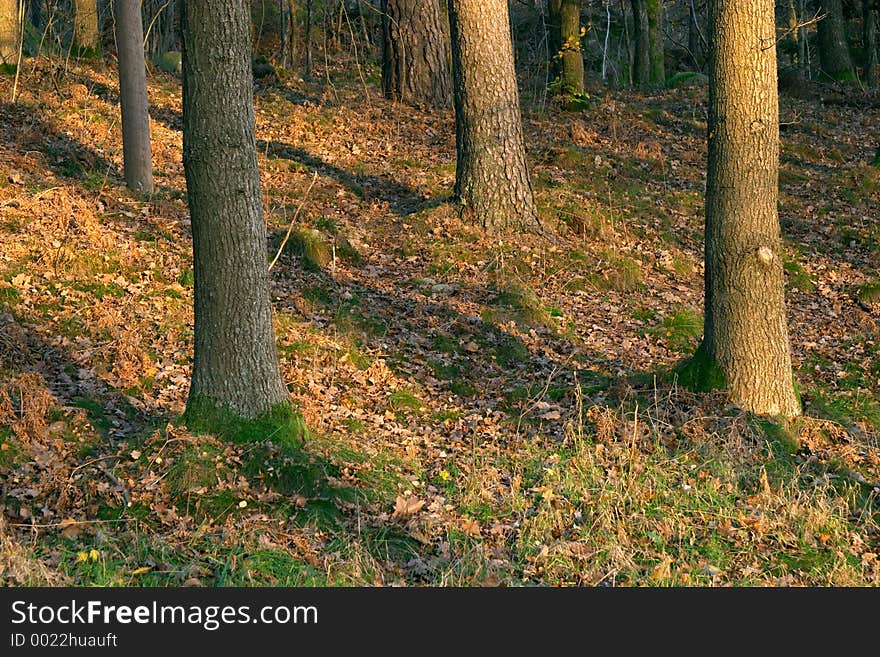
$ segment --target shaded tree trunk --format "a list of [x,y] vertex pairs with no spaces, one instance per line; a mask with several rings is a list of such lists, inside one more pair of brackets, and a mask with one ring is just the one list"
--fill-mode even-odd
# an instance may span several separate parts
[[633,12],[634,40],[633,79],[634,83],[638,85],[649,84],[651,75],[650,46],[650,33],[646,0],[631,0],[631,7]]
[[280,17],[281,49],[280,58],[282,67],[289,68],[293,67],[295,47],[295,30],[296,0],[280,0]]
[[17,66],[20,39],[19,0],[0,0],[0,65]]
[[440,0],[382,0],[382,79],[384,95],[388,98],[418,106],[448,107],[451,103],[452,93],[449,65],[449,47],[446,34],[443,28]]
[[697,11],[696,0],[688,0],[688,48],[692,63],[695,69],[702,70],[704,65],[704,56],[705,52],[704,35],[700,25],[700,19]]
[[554,27],[559,33],[553,43],[558,46],[554,53],[557,60],[557,71],[564,93],[582,94],[584,90],[584,66],[581,48],[580,0],[551,0],[551,17],[555,14]]
[[187,414],[198,413],[205,406],[227,408],[240,416],[254,418],[291,401],[281,376],[274,337],[267,262],[266,239],[256,152],[248,4],[246,0],[204,0],[183,4],[183,121],[184,161],[193,240],[195,299],[195,351]]
[[305,54],[305,67],[304,76],[306,80],[311,80],[313,72],[313,57],[312,34],[313,12],[313,0],[306,0],[306,16],[304,30]]
[[507,0],[448,0],[451,29],[456,125],[457,164],[455,194],[462,216],[491,230],[518,229],[537,229],[539,224],[526,162],[518,90],[514,64]]
[[878,52],[877,31],[878,17],[876,0],[863,0],[863,26],[864,64],[864,75],[866,84],[871,87],[877,86],[880,81],[880,61],[878,61]]
[[773,0],[709,0],[710,50],[709,144],[706,207],[705,258],[705,328],[703,341],[691,364],[702,367],[703,384],[720,368],[721,378],[714,383],[726,387],[733,402],[754,413],[790,417],[800,414],[800,405],[794,390],[784,299],[783,255],[777,210],[779,143],[777,75]]
[[663,0],[646,0],[648,21],[649,41],[650,83],[655,84],[662,84],[665,80],[664,45],[663,18],[664,7]]
[[853,65],[846,37],[846,26],[843,14],[842,0],[820,0],[820,10],[826,16],[817,24],[820,62],[823,74],[828,78],[840,81],[851,81],[856,79]]
[[73,44],[75,49],[81,54],[88,55],[95,55],[100,49],[100,37],[98,9],[97,0],[74,0]]
[[124,167],[125,180],[129,188],[143,194],[151,194],[153,190],[150,137],[149,104],[146,82],[146,69],[143,43],[144,39],[140,0],[115,0],[116,39],[119,69],[120,99],[122,122]]

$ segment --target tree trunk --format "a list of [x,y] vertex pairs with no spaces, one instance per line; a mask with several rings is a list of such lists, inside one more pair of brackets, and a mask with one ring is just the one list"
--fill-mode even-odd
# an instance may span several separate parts
[[840,81],[854,81],[856,77],[846,38],[846,26],[843,14],[842,0],[820,0],[820,11],[826,16],[818,23],[819,51],[822,73],[828,78]]
[[294,63],[295,41],[295,30],[296,0],[280,0],[281,42],[281,66],[285,68],[292,68]]
[[149,109],[146,81],[146,69],[143,43],[144,39],[140,0],[115,0],[116,39],[119,70],[120,99],[123,139],[124,171],[126,183],[131,190],[144,194],[151,194],[153,189],[150,136]]
[[649,24],[646,0],[630,0],[633,13],[634,41],[633,80],[636,85],[649,84],[651,73]]
[[687,0],[689,5],[688,10],[688,48],[692,63],[695,69],[702,70],[704,65],[704,50],[703,35],[701,31],[699,18],[696,7],[696,0]]
[[312,34],[313,0],[306,0],[306,17],[304,33],[305,49],[305,67],[304,76],[306,80],[311,80],[313,72],[313,57]]
[[248,4],[246,0],[205,0],[183,4],[183,121],[184,161],[193,240],[195,299],[195,353],[187,412],[202,408],[205,403],[251,418],[265,414],[278,405],[289,405],[290,398],[280,372],[274,336],[270,302],[265,229],[256,152]]
[[661,84],[665,82],[664,43],[663,20],[663,0],[646,0],[647,6],[648,25],[650,50],[649,56],[650,68],[650,83],[655,84]]
[[80,55],[94,56],[100,49],[100,36],[97,0],[74,0],[73,45]]
[[539,224],[526,162],[519,99],[509,21],[507,0],[448,0],[451,30],[457,146],[457,163],[455,195],[463,217],[491,230],[518,229],[537,229]]
[[442,13],[439,0],[383,0],[382,5],[383,40],[382,45],[382,75],[383,91],[388,98],[418,106],[450,107],[452,98],[451,80],[449,68],[449,48],[442,22]]
[[584,90],[584,65],[581,47],[580,0],[561,0],[560,7],[559,39],[561,56],[561,66],[560,77],[564,93],[583,94]]
[[865,53],[864,58],[864,75],[866,84],[871,87],[877,86],[880,81],[880,61],[878,61],[877,22],[878,21],[877,10],[877,6],[874,0],[863,0],[863,33],[864,49]]
[[732,401],[747,410],[759,414],[791,417],[800,414],[800,405],[794,390],[784,299],[783,256],[777,210],[779,142],[777,74],[773,0],[709,0],[709,17],[711,33],[709,119],[708,123],[709,145],[706,202],[705,260],[705,327],[703,343],[691,363],[704,365],[703,374],[719,369]]
[[17,66],[20,39],[19,0],[0,0],[0,65]]

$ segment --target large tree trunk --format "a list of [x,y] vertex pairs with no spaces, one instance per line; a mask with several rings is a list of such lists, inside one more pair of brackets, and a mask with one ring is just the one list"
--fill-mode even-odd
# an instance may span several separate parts
[[582,94],[584,90],[584,66],[581,48],[580,0],[555,0],[554,4],[558,4],[558,50],[554,53],[559,59],[559,76],[562,87],[564,93]]
[[841,81],[852,81],[856,79],[855,73],[846,38],[846,23],[843,15],[842,0],[820,0],[820,12],[826,16],[818,24],[819,49],[821,69],[823,74],[828,78]]
[[127,186],[134,191],[145,194],[151,194],[153,190],[150,137],[149,107],[146,82],[146,72],[141,4],[139,0],[115,0],[116,37],[119,71],[120,99],[123,139],[124,173]]
[[650,83],[655,84],[662,84],[665,80],[664,45],[663,18],[663,0],[647,0],[647,9],[650,51],[649,57],[650,65]]
[[17,65],[20,37],[19,0],[0,0],[0,65],[13,66]]
[[439,0],[382,0],[383,41],[382,46],[382,76],[383,90],[386,97],[418,106],[448,107],[451,103],[452,93],[449,66],[449,48]]
[[455,195],[463,217],[492,230],[538,228],[538,219],[526,162],[519,99],[510,29],[507,0],[449,0],[449,12],[451,28],[457,146],[457,163]]
[[880,62],[878,58],[877,25],[878,20],[876,0],[863,0],[863,42],[865,54],[864,59],[864,75],[867,86],[877,86],[880,81]]
[[646,0],[630,0],[633,13],[634,41],[633,82],[638,85],[649,84],[651,75],[650,48],[650,33]]
[[197,412],[206,405],[228,409],[241,416],[251,418],[265,414],[278,405],[290,405],[290,398],[281,376],[274,337],[267,263],[266,240],[256,152],[248,4],[246,0],[204,0],[183,4],[183,121],[184,161],[193,240],[195,299],[195,353],[187,411]]
[[97,0],[74,0],[73,44],[80,54],[93,55],[100,50],[100,37],[98,9]]
[[790,417],[800,414],[800,406],[794,390],[784,299],[783,256],[777,210],[779,142],[777,75],[773,0],[709,0],[709,16],[711,36],[709,118],[708,124],[709,144],[706,207],[705,258],[705,329],[703,342],[691,364],[703,365],[703,374],[721,369],[723,382],[733,402],[754,413]]

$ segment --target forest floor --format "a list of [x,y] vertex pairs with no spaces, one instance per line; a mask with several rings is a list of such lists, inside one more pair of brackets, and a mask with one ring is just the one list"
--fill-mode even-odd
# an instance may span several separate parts
[[163,73],[150,77],[156,194],[147,201],[130,195],[121,181],[122,154],[115,72],[101,63],[26,61],[16,104],[11,104],[12,77],[0,77],[0,511],[0,578],[9,584],[153,585],[877,585],[880,581],[880,398],[880,223],[880,169],[871,166],[880,130],[877,96],[819,86],[782,99],[781,220],[785,239],[788,307],[794,364],[806,415],[789,433],[725,403],[721,395],[694,395],[676,385],[672,367],[694,351],[702,330],[702,248],[706,91],[701,85],[642,92],[594,89],[591,108],[567,113],[548,105],[525,108],[524,121],[534,188],[547,235],[489,236],[457,220],[448,203],[455,177],[454,121],[451,112],[423,112],[382,100],[372,70],[367,81],[341,68],[312,83],[287,78],[256,87],[257,132],[271,259],[293,221],[294,231],[271,274],[278,346],[285,378],[311,432],[302,449],[283,449],[265,435],[240,445],[219,436],[192,435],[181,425],[193,345],[191,248],[183,171],[179,80]]

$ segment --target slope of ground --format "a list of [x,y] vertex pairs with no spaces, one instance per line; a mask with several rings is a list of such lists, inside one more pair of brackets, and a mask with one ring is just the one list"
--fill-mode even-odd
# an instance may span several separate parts
[[[0,474],[4,496],[0,572],[8,582],[134,585],[538,584],[877,585],[880,400],[877,321],[880,304],[880,175],[871,165],[879,121],[875,99],[819,86],[810,101],[784,98],[780,213],[786,241],[789,312],[796,372],[807,415],[790,433],[712,397],[678,389],[671,368],[694,350],[702,329],[702,193],[704,186],[705,88],[696,87],[650,92],[594,90],[594,106],[578,112],[526,111],[525,125],[536,195],[548,236],[488,236],[458,221],[447,204],[454,179],[454,124],[450,113],[424,113],[389,103],[342,67],[314,85],[291,79],[257,86],[257,131],[271,259],[285,243],[272,275],[278,345],[286,381],[312,432],[302,450],[284,451],[262,437],[241,446],[218,436],[193,436],[176,423],[185,401],[192,344],[192,271],[181,152],[179,80],[159,74],[150,79],[156,194],[148,200],[132,197],[120,182],[121,146],[114,70],[89,62],[63,65],[44,59],[27,61],[17,103],[0,103]],[[0,98],[9,99],[13,80],[0,77]]]

